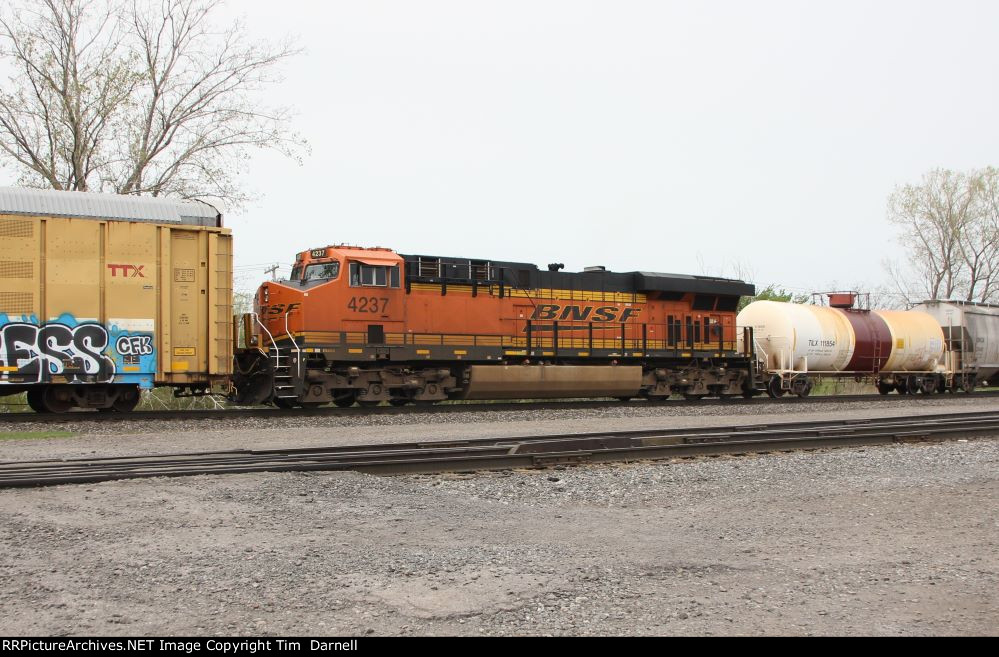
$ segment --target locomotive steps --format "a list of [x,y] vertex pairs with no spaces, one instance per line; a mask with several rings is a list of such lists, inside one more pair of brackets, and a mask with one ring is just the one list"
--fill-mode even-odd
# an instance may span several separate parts
[[141,456],[0,463],[0,487],[20,487],[88,483],[137,478],[266,472],[342,471],[347,470],[383,475],[533,468],[561,465],[642,460],[889,444],[903,442],[999,436],[999,412],[982,412],[933,414],[910,418],[891,417],[850,420],[737,425],[722,427],[565,434],[529,437],[516,437],[292,449],[244,450],[181,453]]

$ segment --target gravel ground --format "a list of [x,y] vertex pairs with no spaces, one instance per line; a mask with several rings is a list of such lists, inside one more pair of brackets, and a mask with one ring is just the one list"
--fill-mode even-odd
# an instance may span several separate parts
[[[786,634],[981,635],[999,632],[999,440],[977,441],[463,475],[376,477],[354,473],[249,475],[125,481],[94,485],[0,491],[0,609],[7,634],[501,634]],[[556,413],[478,417],[451,415],[308,420],[308,426],[199,426],[166,436],[163,428],[129,427],[127,435],[83,435],[66,439],[4,441],[4,460],[34,454],[125,451],[204,447],[224,440],[256,445],[330,443],[333,437],[344,441],[460,435],[510,435],[568,430],[733,423],[739,418],[705,408]],[[793,420],[848,413],[825,404],[768,411],[752,418]],[[852,404],[848,416],[886,413]],[[947,409],[972,410],[989,407],[966,400]],[[922,403],[919,411],[947,411]]]
[[[770,634],[993,635],[999,632],[999,440],[975,441],[461,475],[378,477],[354,473],[272,474],[125,481],[91,485],[0,491],[0,607],[6,635],[161,634],[473,634]],[[171,433],[161,422],[116,424],[117,436],[87,422],[69,427],[83,432],[66,439],[0,441],[2,460],[240,446],[299,445],[702,425],[754,422],[992,409],[995,402],[970,400],[937,404],[923,402],[911,407],[887,409],[874,404],[625,409],[293,419],[187,423]]]

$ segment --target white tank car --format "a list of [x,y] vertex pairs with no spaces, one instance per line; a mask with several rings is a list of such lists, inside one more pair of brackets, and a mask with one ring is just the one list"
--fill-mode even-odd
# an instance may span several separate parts
[[944,351],[944,335],[937,321],[929,313],[914,311],[871,311],[770,301],[757,301],[746,306],[737,317],[737,325],[752,327],[756,349],[766,363],[768,371],[791,371],[820,373],[935,372],[941,367]]
[[994,378],[999,372],[999,306],[962,301],[929,300],[917,305],[915,309],[930,314],[942,328],[948,349],[959,354],[958,362],[954,364],[956,369],[967,368],[973,370],[978,381],[983,381]]
[[824,371],[837,372],[843,370],[850,361],[854,350],[853,331],[847,318],[836,309],[820,306],[768,301],[757,301],[747,305],[737,316],[737,326],[752,327],[756,351],[766,362],[768,371],[790,370],[819,372]]

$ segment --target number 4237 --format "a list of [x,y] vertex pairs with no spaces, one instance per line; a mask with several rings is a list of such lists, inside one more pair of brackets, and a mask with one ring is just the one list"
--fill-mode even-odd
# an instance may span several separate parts
[[355,312],[386,313],[389,300],[388,298],[364,297],[352,297],[347,304],[347,309]]

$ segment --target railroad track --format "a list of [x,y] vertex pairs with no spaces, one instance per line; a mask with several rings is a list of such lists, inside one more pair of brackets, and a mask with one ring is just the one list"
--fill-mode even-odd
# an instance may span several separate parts
[[609,462],[873,445],[918,441],[999,436],[999,412],[933,414],[910,418],[887,418],[763,424],[742,424],[724,427],[651,430],[462,440],[458,441],[357,445],[321,448],[217,451],[122,457],[73,459],[54,461],[0,462],[0,488],[89,483],[135,478],[271,472],[343,471],[349,470],[382,475],[530,468]]
[[[102,413],[94,411],[78,411],[59,414],[27,412],[0,413],[0,423],[42,423],[113,422],[147,420],[225,420],[241,418],[268,418],[390,415],[418,413],[433,413],[502,412],[516,410],[561,410],[615,408],[679,407],[696,405],[705,406],[721,405],[735,407],[743,406],[812,403],[870,402],[891,405],[924,398],[904,395],[863,394],[807,397],[786,397],[771,399],[767,397],[720,399],[704,399],[699,401],[673,400],[652,402],[641,400],[623,402],[616,400],[603,400],[483,403],[446,403],[427,405],[395,407],[386,405],[371,408],[353,407],[346,408],[326,407],[311,409],[237,408],[210,410],[183,410],[137,411],[126,413]],[[926,398],[937,400],[999,397],[999,391],[982,391],[972,395],[958,394],[948,396],[938,395]]]

